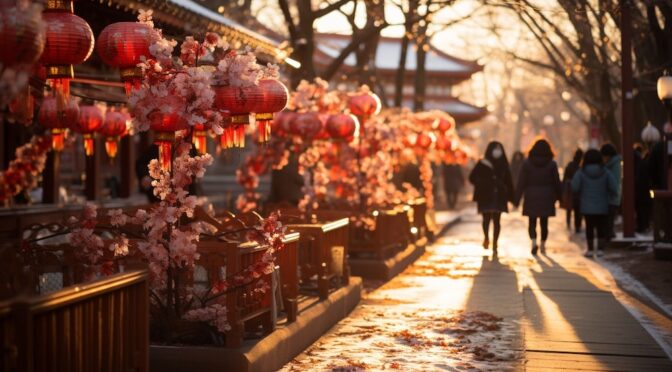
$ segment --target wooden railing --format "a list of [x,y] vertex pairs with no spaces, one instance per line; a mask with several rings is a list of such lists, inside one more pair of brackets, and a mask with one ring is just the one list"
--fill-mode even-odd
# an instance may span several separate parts
[[[201,257],[197,262],[193,282],[194,286],[202,286],[208,288],[222,280],[240,273],[254,263],[258,262],[270,247],[262,246],[255,243],[229,243],[214,239],[204,239],[199,242],[197,250]],[[271,289],[261,293],[255,290],[257,281],[251,283],[228,289],[225,299],[227,310],[227,320],[231,328],[225,335],[227,347],[241,347],[246,329],[251,330],[261,325],[265,334],[272,332],[274,328],[272,309],[273,294]],[[271,275],[265,275],[261,278],[271,287],[272,281]],[[198,277],[199,272],[205,273],[205,278]],[[204,278],[206,282],[201,282]]]
[[298,311],[299,279],[298,274],[299,261],[298,261],[300,233],[287,233],[283,241],[285,247],[277,254],[277,268],[280,272],[281,290],[284,310],[287,315],[287,322],[293,322],[297,319]]
[[115,275],[87,284],[69,287],[50,294],[17,298],[0,303],[0,336],[3,371],[39,372],[62,371],[76,372],[101,371],[148,371],[148,292],[146,271],[134,271]]
[[348,263],[349,245],[349,221],[346,217],[334,221],[323,223],[299,224],[287,224],[288,229],[299,232],[300,236],[299,262],[302,284],[307,287],[316,285],[320,298],[327,298],[333,280],[337,286],[347,285],[349,281],[349,267]]

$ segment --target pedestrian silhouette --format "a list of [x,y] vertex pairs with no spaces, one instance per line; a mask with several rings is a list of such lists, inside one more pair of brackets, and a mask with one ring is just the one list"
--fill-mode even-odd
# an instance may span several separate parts
[[501,143],[494,141],[488,144],[484,158],[479,161],[469,175],[469,180],[474,186],[473,200],[477,202],[478,211],[483,217],[483,225],[484,238],[483,247],[488,249],[489,245],[489,229],[491,220],[493,224],[493,250],[497,251],[501,226],[500,222],[501,214],[508,212],[507,202],[512,202],[514,194],[512,179],[507,158],[503,147]]
[[[532,254],[536,255],[540,246],[541,252],[545,254],[546,241],[548,237],[548,218],[555,215],[555,202],[561,198],[561,185],[557,165],[554,159],[554,152],[549,142],[544,139],[538,139],[534,143],[520,171],[515,200],[517,206],[524,197],[523,215],[529,217],[529,236],[532,241]],[[540,245],[537,245],[537,237],[536,228],[538,220],[541,231],[541,238]]]

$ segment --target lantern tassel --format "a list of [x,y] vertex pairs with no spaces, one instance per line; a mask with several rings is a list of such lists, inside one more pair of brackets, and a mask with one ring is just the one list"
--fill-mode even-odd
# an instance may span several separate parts
[[137,78],[131,78],[124,81],[124,83],[125,93],[127,97],[130,97],[131,93],[135,90],[139,89],[141,86],[141,79]]
[[172,132],[169,133],[165,132],[159,132],[156,137],[155,143],[158,147],[159,153],[159,159],[158,159],[161,169],[170,172],[172,164],[172,145],[175,139],[175,134]]
[[110,137],[108,137],[105,144],[105,147],[107,155],[112,159],[116,157],[118,150],[118,146],[116,138]]
[[237,135],[238,141],[238,146],[236,147],[243,148],[245,147],[245,127],[242,125],[238,125],[236,128]]
[[94,153],[94,139],[92,134],[84,134],[83,137],[84,147],[86,156],[92,156]]
[[65,131],[66,130],[58,128],[60,129],[52,129],[51,133],[52,145],[52,149],[59,152],[63,150],[64,146]]
[[206,132],[203,130],[196,130],[193,135],[192,142],[199,155],[204,155],[207,151]]

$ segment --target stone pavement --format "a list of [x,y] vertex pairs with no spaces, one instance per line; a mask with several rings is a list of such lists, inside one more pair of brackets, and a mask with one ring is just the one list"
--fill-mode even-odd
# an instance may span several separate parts
[[608,288],[593,276],[589,261],[580,255],[580,248],[569,239],[560,218],[553,219],[547,255],[534,258],[530,254],[525,220],[516,212],[505,217],[498,256],[480,247],[482,236],[479,216],[468,210],[460,223],[427,250],[426,254],[399,276],[377,288],[375,283],[369,283],[370,291],[357,309],[282,370],[332,370],[350,371],[395,369],[409,371],[448,370],[591,370],[672,371],[672,362],[635,318],[617,301]]

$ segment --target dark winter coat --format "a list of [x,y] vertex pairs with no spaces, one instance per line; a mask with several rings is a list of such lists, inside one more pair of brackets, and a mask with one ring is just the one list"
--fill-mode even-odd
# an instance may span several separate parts
[[575,175],[572,181],[572,190],[580,195],[581,213],[585,215],[607,215],[609,211],[609,200],[617,192],[617,183],[615,177],[604,167],[596,164],[592,164],[587,166]]
[[619,155],[615,155],[606,162],[605,167],[610,172],[616,180],[617,186],[616,192],[610,197],[609,204],[613,206],[620,206],[621,202],[621,190],[622,162],[622,157]]
[[513,185],[510,171],[508,167],[500,167],[496,170],[489,161],[484,159],[479,161],[469,175],[469,180],[474,186],[473,200],[477,202],[478,212],[481,213],[489,211],[508,212],[507,202],[513,202]]
[[516,204],[519,204],[521,198],[524,198],[523,215],[534,217],[546,217],[555,216],[555,202],[561,198],[562,188],[556,162],[549,157],[544,157],[530,156],[524,163],[520,172],[516,195]]
[[579,205],[579,198],[578,194],[572,192],[571,182],[576,173],[580,170],[580,162],[573,161],[569,162],[565,168],[562,182],[563,192],[563,197],[561,201],[563,203],[562,207],[566,209],[573,209]]

